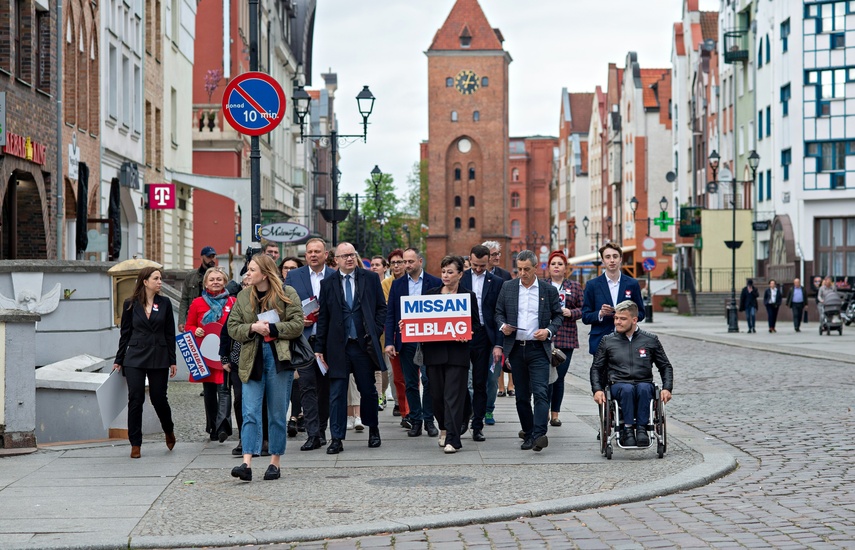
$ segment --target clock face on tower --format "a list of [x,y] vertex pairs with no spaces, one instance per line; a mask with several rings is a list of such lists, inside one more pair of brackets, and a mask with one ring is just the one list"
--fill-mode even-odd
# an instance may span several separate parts
[[471,70],[461,70],[455,78],[455,87],[462,95],[468,95],[477,91],[480,86],[477,75]]

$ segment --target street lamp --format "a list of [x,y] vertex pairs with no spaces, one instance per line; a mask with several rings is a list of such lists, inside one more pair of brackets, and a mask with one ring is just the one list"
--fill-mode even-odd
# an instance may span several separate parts
[[[653,318],[652,285],[651,280],[652,268],[647,271],[647,299],[645,307],[645,322],[653,322]],[[636,219],[636,213],[639,203],[637,198],[634,195],[629,202],[633,218],[633,222],[638,221],[647,221],[647,230],[646,237],[650,237],[651,229],[651,224],[655,219],[649,216],[644,219]],[[667,213],[669,201],[664,195],[659,202],[660,210],[662,214]],[[667,227],[667,223],[657,221],[663,231]],[[661,215],[656,220],[665,220],[665,216]]]
[[368,119],[373,110],[375,98],[367,86],[362,89],[356,97],[359,112],[363,120],[363,133],[359,135],[353,135],[339,134],[336,129],[327,134],[310,135],[304,133],[305,119],[309,112],[312,98],[305,90],[303,86],[298,86],[294,91],[291,99],[294,104],[300,130],[301,144],[305,138],[314,139],[330,139],[330,171],[332,182],[332,209],[321,209],[321,214],[327,222],[332,224],[332,244],[334,248],[338,243],[338,224],[347,218],[349,210],[338,208],[338,187],[339,173],[337,167],[338,139],[342,138],[361,139],[367,143],[367,131]]
[[[736,300],[736,283],[735,279],[736,259],[736,250],[741,247],[742,241],[736,241],[736,184],[754,183],[756,179],[756,172],[759,165],[760,157],[755,150],[752,150],[748,157],[748,164],[752,171],[752,178],[749,182],[743,181],[737,181],[734,172],[731,182],[732,238],[730,241],[725,241],[726,246],[731,250],[731,298],[726,310],[729,333],[739,332],[738,321],[738,312]],[[710,168],[713,170],[713,178],[717,174],[720,158],[717,152],[713,151],[709,157]],[[716,183],[715,180],[710,183]]]
[[380,247],[381,255],[384,251],[384,227],[386,219],[382,211],[382,198],[380,190],[380,184],[382,183],[383,173],[377,164],[370,172],[371,178],[374,188],[374,197],[376,212],[376,219],[380,226]]

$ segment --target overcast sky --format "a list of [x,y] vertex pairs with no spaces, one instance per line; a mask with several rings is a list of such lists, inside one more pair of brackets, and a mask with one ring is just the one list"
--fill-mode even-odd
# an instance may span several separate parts
[[[419,158],[419,143],[427,137],[427,59],[424,53],[449,13],[456,0],[318,0],[314,35],[313,88],[324,85],[320,74],[330,69],[338,74],[337,113],[340,134],[361,134],[361,121],[354,96],[367,84],[377,99],[370,121],[367,144],[357,141],[341,149],[342,192],[361,192],[374,164],[393,176],[402,190],[412,166]],[[606,88],[607,64],[612,61],[622,68],[628,51],[636,51],[642,68],[670,67],[672,25],[681,18],[683,0],[479,0],[491,26],[500,28],[505,39],[504,46],[513,59],[509,69],[510,136],[557,135],[562,86],[573,92],[593,92],[596,85]],[[719,0],[701,0],[701,10],[718,10]]]

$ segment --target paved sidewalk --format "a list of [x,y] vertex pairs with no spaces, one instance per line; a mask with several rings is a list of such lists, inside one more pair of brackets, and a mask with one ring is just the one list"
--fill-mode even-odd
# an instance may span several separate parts
[[[246,484],[229,477],[229,470],[240,461],[229,454],[234,443],[206,442],[199,386],[181,382],[170,386],[170,396],[175,412],[179,444],[169,453],[159,436],[143,443],[141,460],[129,460],[127,442],[101,442],[45,447],[30,455],[0,458],[0,548],[169,548],[290,542],[407,531],[451,525],[476,524],[578,510],[649,499],[707,483],[732,471],[741,452],[671,417],[668,421],[669,448],[664,460],[655,459],[655,449],[639,452],[618,451],[610,462],[600,456],[596,439],[596,413],[584,375],[591,360],[584,348],[574,355],[562,415],[563,426],[549,430],[550,446],[541,453],[520,450],[513,399],[497,399],[497,424],[486,429],[487,442],[477,443],[465,437],[463,452],[445,456],[431,437],[408,438],[388,409],[381,414],[382,448],[368,449],[367,434],[348,433],[343,454],[331,457],[321,451],[299,452],[302,436],[288,441],[281,481],[262,482],[266,460],[255,459],[256,481]],[[796,338],[779,325],[779,334],[727,334],[724,319],[690,318],[658,313],[654,322],[642,326],[654,332],[810,357],[841,356],[840,362],[855,363],[851,334],[819,337],[810,325]]]

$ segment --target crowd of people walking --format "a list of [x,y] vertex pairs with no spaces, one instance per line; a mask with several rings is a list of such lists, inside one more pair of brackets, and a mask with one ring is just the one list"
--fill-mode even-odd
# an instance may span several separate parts
[[[289,438],[306,433],[300,451],[344,452],[348,430],[368,430],[368,448],[380,448],[379,413],[387,407],[387,390],[395,403],[392,411],[409,437],[429,436],[436,439],[443,453],[459,452],[470,429],[473,442],[485,442],[485,427],[495,424],[496,397],[504,395],[515,398],[522,450],[542,451],[549,445],[548,430],[560,427],[564,382],[574,350],[579,347],[577,321],[591,325],[589,351],[594,356],[602,338],[614,332],[615,307],[626,299],[636,304],[637,322],[645,315],[638,281],[621,273],[622,250],[611,242],[600,249],[605,272],[587,283],[584,291],[579,283],[568,278],[568,259],[561,250],[549,254],[545,279],[538,278],[539,258],[528,249],[517,254],[513,274],[501,268],[500,243],[489,241],[472,247],[467,257],[450,255],[441,259],[433,276],[417,248],[399,249],[371,258],[368,270],[353,245],[344,241],[330,251],[323,239],[311,238],[305,245],[305,258],[279,257],[278,247],[270,246],[247,258],[240,283],[227,281],[226,273],[217,266],[213,247],[202,248],[200,266],[185,279],[177,330],[191,333],[200,344],[210,333],[220,336],[219,362],[211,362],[211,374],[202,380],[206,430],[212,441],[225,442],[232,434],[232,406],[239,443],[231,452],[243,460],[230,474],[243,481],[252,480],[252,460],[259,456],[270,456],[264,480],[280,478],[280,462]],[[166,375],[175,376],[175,329],[170,302],[159,294],[162,272],[150,267],[140,273],[134,296],[125,303],[116,366],[129,379],[129,435],[133,457],[140,457],[143,387],[145,376],[170,449],[176,444],[166,392]],[[470,332],[447,340],[415,342],[402,336],[405,324],[402,297],[446,295],[468,296]]]

